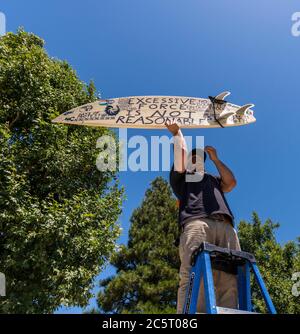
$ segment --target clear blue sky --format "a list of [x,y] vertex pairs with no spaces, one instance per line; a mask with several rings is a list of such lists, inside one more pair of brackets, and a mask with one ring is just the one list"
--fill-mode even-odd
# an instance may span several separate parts
[[[298,208],[300,183],[299,173],[300,165],[299,145],[300,139],[299,77],[300,69],[300,37],[293,37],[291,33],[292,22],[291,17],[293,13],[300,10],[300,2],[295,0],[286,1],[278,0],[180,0],[91,0],[79,1],[1,0],[0,11],[6,15],[7,31],[15,31],[20,26],[42,37],[46,42],[46,48],[51,56],[67,60],[76,70],[80,78],[87,82],[92,78],[103,97],[111,97],[137,95],[174,95],[208,97],[229,89],[232,93],[230,100],[236,104],[255,103],[257,122],[253,125],[238,128],[197,130],[183,131],[187,135],[204,135],[206,144],[213,145],[218,149],[220,158],[232,168],[238,181],[238,187],[227,197],[238,221],[251,218],[251,211],[256,210],[263,219],[270,218],[281,223],[281,227],[277,234],[279,242],[284,243],[300,235]],[[139,205],[150,182],[158,175],[168,178],[168,173],[136,172],[120,173],[121,184],[125,186],[127,196],[120,222],[124,230],[120,242],[126,242],[131,211]],[[128,134],[161,135],[168,133],[163,130],[154,131],[130,130]],[[77,308],[60,308],[59,313],[82,312]],[[109,267],[100,277],[111,274],[113,270]],[[208,170],[215,173],[214,167],[208,163]]]

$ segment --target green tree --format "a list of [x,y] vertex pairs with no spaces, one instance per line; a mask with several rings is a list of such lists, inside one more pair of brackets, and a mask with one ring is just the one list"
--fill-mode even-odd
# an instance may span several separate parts
[[129,235],[128,246],[121,246],[120,250],[113,256],[111,262],[117,268],[117,275],[104,280],[100,283],[104,290],[99,293],[98,300],[100,308],[104,312],[127,313],[175,313],[177,287],[178,285],[178,270],[179,266],[178,249],[173,245],[174,240],[177,236],[178,228],[176,221],[177,210],[175,201],[171,195],[171,191],[166,181],[161,178],[157,178],[152,183],[151,188],[146,191],[145,197],[140,207],[134,210],[131,219],[131,225]]
[[[252,214],[252,222],[241,221],[238,227],[238,233],[240,240],[242,249],[255,255],[259,268],[276,309],[278,313],[300,314],[300,297],[293,296],[292,291],[292,287],[295,282],[292,281],[292,275],[296,272],[300,272],[300,237],[297,242],[289,242],[282,246],[276,241],[275,232],[281,226],[277,223],[273,223],[271,219],[267,219],[263,225],[256,212]],[[267,312],[257,284],[252,281],[252,297],[255,310],[259,312]]]
[[99,136],[113,134],[105,128],[98,129],[83,127],[57,125],[51,124],[51,120],[62,112],[96,99],[93,82],[88,86],[79,80],[75,72],[66,62],[51,58],[46,53],[43,40],[33,34],[19,30],[16,34],[10,33],[0,38],[0,236],[0,271],[6,275],[7,289],[7,296],[0,299],[0,313],[44,313],[53,312],[60,304],[86,306],[91,295],[90,290],[93,284],[93,280],[112,253],[120,230],[117,221],[123,196],[114,172],[98,172],[95,163],[99,151],[96,147],[96,141]]
[[[174,313],[175,309],[178,281],[179,258],[178,249],[172,244],[177,234],[177,214],[176,201],[171,195],[170,188],[165,180],[159,178],[153,181],[151,188],[147,191],[141,206],[134,211],[131,220],[128,245],[122,247],[112,258],[111,262],[116,268],[116,275],[100,281],[101,290],[98,296],[98,303],[100,312],[131,313]],[[300,313],[299,297],[292,296],[292,286],[295,282],[291,281],[292,273],[300,271],[300,245],[294,242],[289,242],[283,246],[276,242],[275,232],[279,225],[268,220],[262,225],[257,214],[253,212],[253,218],[251,222],[241,221],[238,228],[242,249],[252,253],[256,256],[260,270],[265,281],[278,312],[283,313]],[[265,312],[264,304],[257,287],[253,283],[253,301],[258,312]]]

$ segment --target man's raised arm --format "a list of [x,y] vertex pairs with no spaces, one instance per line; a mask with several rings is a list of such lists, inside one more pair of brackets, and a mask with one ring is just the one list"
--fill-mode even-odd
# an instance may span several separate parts
[[186,169],[187,152],[187,148],[186,143],[184,137],[180,129],[178,124],[175,121],[171,120],[166,120],[165,124],[167,128],[172,134],[174,138],[174,169],[175,171],[180,173],[184,173]]
[[217,153],[215,148],[211,146],[207,146],[206,145],[205,150],[208,154],[211,160],[213,161],[219,172],[221,177],[221,187],[223,192],[230,192],[236,185],[236,180],[233,174],[229,168],[218,158]]

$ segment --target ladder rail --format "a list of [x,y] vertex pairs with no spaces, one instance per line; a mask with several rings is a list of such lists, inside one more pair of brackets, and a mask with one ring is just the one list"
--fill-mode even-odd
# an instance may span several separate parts
[[239,309],[245,311],[251,312],[252,310],[251,294],[250,277],[250,266],[248,262],[246,262],[244,266],[239,266],[238,269],[238,287]]
[[202,269],[203,271],[204,291],[206,311],[209,314],[215,314],[217,313],[216,302],[213,277],[211,265],[210,254],[205,251],[201,253],[199,257],[202,258],[201,264],[203,267]]
[[251,263],[252,270],[254,274],[256,280],[258,284],[264,300],[265,302],[269,313],[273,314],[277,314],[276,310],[269,294],[261,275],[256,263]]
[[198,256],[195,261],[194,265],[191,267],[189,281],[187,288],[186,297],[184,306],[183,311],[184,314],[195,314],[197,310],[197,304],[200,287],[201,277],[202,276],[201,271],[202,268],[201,263],[201,258],[202,257]]

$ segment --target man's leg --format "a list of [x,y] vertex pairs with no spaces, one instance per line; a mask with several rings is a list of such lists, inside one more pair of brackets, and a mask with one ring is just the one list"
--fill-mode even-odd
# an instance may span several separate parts
[[[215,283],[216,287],[216,293],[217,305],[222,307],[233,308],[237,308],[238,304],[238,298],[237,277],[238,276],[221,271],[216,271],[214,274]],[[217,229],[217,237],[218,246],[235,250],[241,250],[237,234],[232,225],[228,222],[218,222]]]
[[[207,242],[214,243],[216,233],[215,222],[209,219],[195,219],[185,224],[184,229],[180,237],[179,251],[181,263],[179,277],[180,275],[180,280],[178,292],[177,309],[177,313],[182,313],[185,300],[191,266],[191,257],[194,250],[198,248],[202,242],[206,241]],[[203,312],[204,304],[203,286],[200,286],[200,290],[197,309],[199,313],[199,311]]]

